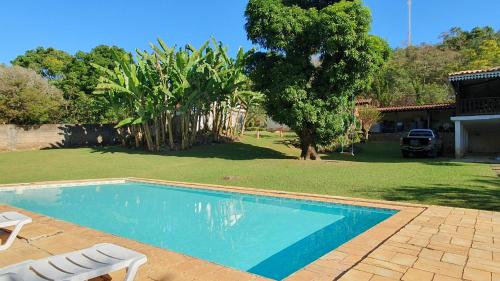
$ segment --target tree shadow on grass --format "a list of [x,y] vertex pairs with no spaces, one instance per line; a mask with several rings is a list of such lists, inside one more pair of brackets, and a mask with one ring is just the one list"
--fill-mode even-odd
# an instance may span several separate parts
[[155,153],[137,149],[131,149],[118,146],[106,147],[95,147],[91,149],[93,153],[109,154],[120,153],[146,155],[153,155],[198,158],[215,158],[231,160],[244,160],[267,159],[294,159],[294,157],[269,148],[238,142],[222,144],[213,144],[196,146],[188,150],[182,151],[166,151]]
[[430,185],[426,187],[404,186],[394,188],[383,193],[382,198],[386,200],[395,201],[407,201],[421,203],[426,203],[434,205],[442,205],[456,207],[478,209],[500,211],[500,178],[488,177],[483,177],[469,182],[465,187],[444,185],[445,184]]
[[274,144],[283,145],[287,147],[288,148],[295,148],[300,149],[299,146],[300,145],[297,139],[293,138],[284,138],[282,139],[273,141]]
[[[454,161],[454,159],[450,157],[446,157],[432,158],[425,155],[416,155],[409,158],[405,158],[401,155],[399,144],[392,142],[371,142],[367,143],[357,144],[355,147],[355,155],[353,156],[349,153],[343,153],[333,152],[327,153],[321,158],[327,160],[335,160],[355,162],[374,163],[419,163],[437,166],[464,166],[464,163]],[[349,147],[344,149],[348,151]]]

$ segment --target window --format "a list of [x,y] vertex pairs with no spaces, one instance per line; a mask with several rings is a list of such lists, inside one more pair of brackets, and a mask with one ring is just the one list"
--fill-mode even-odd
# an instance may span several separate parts
[[414,130],[410,132],[409,137],[433,137],[433,133],[431,131],[427,130]]

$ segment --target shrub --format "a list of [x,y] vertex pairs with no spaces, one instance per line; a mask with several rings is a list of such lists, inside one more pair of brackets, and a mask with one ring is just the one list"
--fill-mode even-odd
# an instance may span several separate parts
[[367,106],[362,106],[358,108],[358,119],[360,120],[362,128],[364,135],[364,140],[368,142],[369,134],[370,130],[373,125],[380,121],[381,117],[381,113],[379,111],[376,107],[369,105],[365,105]]
[[64,104],[63,95],[61,91],[50,84],[47,80],[43,78],[34,71],[17,66],[7,67],[0,66],[0,123],[7,123],[23,125],[31,125],[47,123],[56,123],[60,120],[62,107]]

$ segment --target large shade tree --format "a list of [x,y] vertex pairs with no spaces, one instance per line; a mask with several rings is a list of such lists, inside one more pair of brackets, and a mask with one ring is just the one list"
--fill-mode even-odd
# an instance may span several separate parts
[[265,52],[256,53],[252,67],[253,79],[256,87],[266,95],[266,110],[275,121],[285,124],[292,128],[300,138],[301,150],[301,159],[319,159],[316,149],[317,145],[330,143],[337,136],[345,133],[352,119],[349,108],[352,104],[353,96],[367,86],[369,74],[376,63],[376,55],[378,48],[371,48],[373,41],[369,34],[371,19],[370,11],[361,1],[315,0],[250,0],[245,13],[247,21],[246,28],[250,40],[264,48]]

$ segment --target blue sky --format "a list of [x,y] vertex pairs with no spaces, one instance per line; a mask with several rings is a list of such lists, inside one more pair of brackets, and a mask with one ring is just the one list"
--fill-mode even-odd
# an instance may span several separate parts
[[[100,0],[70,1],[44,0],[18,0],[1,2],[0,7],[0,63],[7,63],[26,50],[41,46],[50,46],[73,53],[79,50],[87,51],[99,44],[117,45],[131,51],[137,48],[144,49],[160,35],[169,45],[182,45],[189,43],[200,45],[212,35],[226,44],[234,51],[240,46],[247,48],[253,47],[247,40],[243,25],[245,21],[243,14],[247,0]],[[469,29],[475,26],[489,25],[500,30],[500,0],[414,0],[414,43],[429,42],[437,42],[440,34],[453,26],[458,26]],[[372,32],[388,40],[392,47],[403,46],[407,41],[407,0],[363,0],[372,9],[373,19]]]

